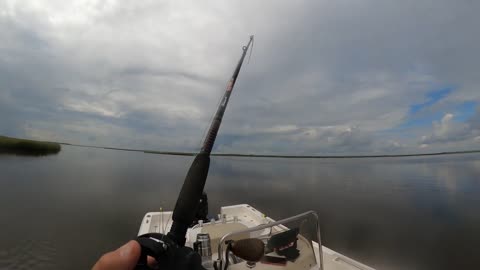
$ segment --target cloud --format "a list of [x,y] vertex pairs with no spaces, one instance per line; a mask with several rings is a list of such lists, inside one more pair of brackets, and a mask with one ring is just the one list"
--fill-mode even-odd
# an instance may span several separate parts
[[[343,153],[347,154],[362,153],[366,154],[371,152],[375,142],[373,135],[354,126],[338,126],[316,127],[306,127],[300,128],[292,126],[287,127],[279,127],[275,130],[271,130],[234,136],[224,136],[220,137],[221,145],[218,150],[222,152],[231,152],[240,150],[247,153],[259,153],[260,150],[262,154],[279,154],[283,153],[296,154],[336,154]],[[276,140],[271,140],[273,136]],[[386,148],[386,144],[381,146]]]
[[450,113],[446,113],[439,122],[434,120],[431,134],[422,137],[420,147],[423,148],[430,145],[446,143],[460,142],[468,140],[476,141],[475,139],[480,133],[478,129],[470,123],[454,122],[454,115]]
[[[2,1],[0,6],[0,111],[2,118],[0,133],[14,136],[55,138],[78,143],[90,143],[95,137],[95,143],[116,146],[176,150],[196,150],[241,51],[241,47],[252,33],[257,35],[251,62],[242,69],[218,138],[216,151],[303,153],[347,153],[398,152],[416,149],[422,135],[428,134],[425,144],[433,151],[442,140],[455,141],[471,140],[468,129],[473,129],[480,121],[466,119],[463,124],[451,120],[439,121],[429,134],[431,122],[396,133],[391,131],[411,120],[410,109],[416,104],[427,104],[434,114],[443,115],[459,104],[480,101],[478,71],[480,61],[477,51],[480,40],[473,27],[479,21],[476,11],[480,4],[472,1],[423,1],[379,2],[375,1],[293,2],[264,1],[254,4],[242,1],[208,1],[200,3],[193,1]],[[454,85],[455,90],[434,104],[429,104],[429,92]]]
[[468,124],[473,128],[476,129],[480,129],[480,105],[476,110],[474,115],[468,120]]

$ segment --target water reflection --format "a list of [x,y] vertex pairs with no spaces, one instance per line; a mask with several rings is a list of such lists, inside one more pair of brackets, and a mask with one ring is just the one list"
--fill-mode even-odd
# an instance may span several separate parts
[[[206,189],[209,196],[210,212],[215,213],[221,205],[249,203],[277,219],[312,209],[318,212],[322,220],[322,235],[327,246],[381,269],[451,269],[474,268],[480,261],[476,256],[480,250],[480,218],[478,214],[480,184],[477,179],[480,174],[480,155],[459,155],[445,157],[337,160],[333,159],[306,160],[270,159],[266,158],[256,159],[225,157],[213,158]],[[20,269],[24,266],[30,269],[88,269],[102,252],[116,247],[136,234],[141,218],[146,211],[173,208],[176,197],[192,158],[156,155],[108,150],[65,147],[59,155],[40,158],[0,156],[0,214],[0,269]],[[44,263],[34,264],[31,260],[38,260]]]

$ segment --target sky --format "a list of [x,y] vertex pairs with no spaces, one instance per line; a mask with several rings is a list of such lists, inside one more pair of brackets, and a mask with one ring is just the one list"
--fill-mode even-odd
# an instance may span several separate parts
[[398,1],[341,0],[335,1],[148,1],[83,0],[79,1],[19,1],[5,0],[0,2],[0,135],[102,146],[175,151],[198,151],[211,118],[249,35],[255,34],[255,40],[251,60],[243,65],[213,151],[222,153],[293,154],[395,154],[480,149],[480,54],[479,1],[410,0]]

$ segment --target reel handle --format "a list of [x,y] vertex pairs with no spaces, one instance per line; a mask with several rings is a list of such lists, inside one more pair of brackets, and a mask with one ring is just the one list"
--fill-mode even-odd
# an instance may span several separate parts
[[165,258],[169,249],[169,242],[168,238],[164,235],[159,233],[148,233],[138,237],[135,240],[140,244],[141,248],[141,254],[139,260],[136,265],[135,270],[146,270],[153,269],[148,266],[148,262],[147,259],[149,255],[159,262],[164,261]]
[[[188,247],[180,247],[166,235],[158,233],[148,233],[137,237],[136,241],[141,245],[141,255],[134,270],[150,270],[154,269],[171,270],[177,269],[180,270],[206,270],[202,266],[201,256],[190,248]],[[159,268],[151,268],[148,264],[148,256],[153,257],[157,262]]]

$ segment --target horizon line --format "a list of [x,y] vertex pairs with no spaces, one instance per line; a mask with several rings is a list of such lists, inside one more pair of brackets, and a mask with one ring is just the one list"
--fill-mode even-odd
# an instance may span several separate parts
[[[363,155],[291,155],[269,154],[254,154],[232,153],[211,153],[211,156],[239,157],[262,158],[286,158],[309,159],[323,159],[362,158],[384,158],[405,157],[428,156],[453,155],[456,154],[467,154],[480,153],[480,150],[465,150],[463,151],[447,151],[437,152],[421,153],[399,154],[385,154]],[[194,156],[198,154],[197,152],[187,152],[167,151],[163,151],[139,149],[124,148],[100,146],[89,145],[58,142],[58,144],[81,147],[123,151],[140,152],[148,154],[170,155],[179,156]]]

